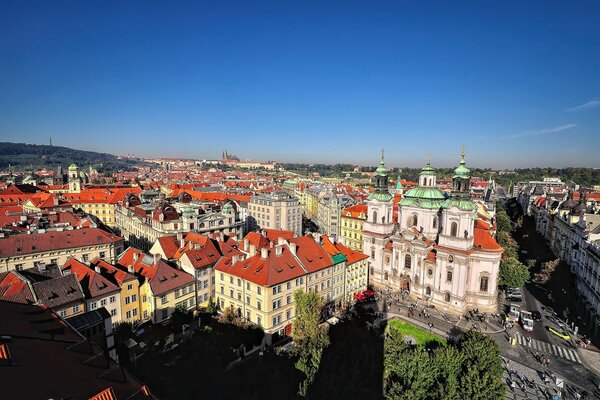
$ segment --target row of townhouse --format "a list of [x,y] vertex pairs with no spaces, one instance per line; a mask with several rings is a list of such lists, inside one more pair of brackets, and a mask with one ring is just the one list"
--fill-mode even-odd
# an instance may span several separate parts
[[252,246],[246,255],[223,256],[214,267],[217,305],[222,309],[231,308],[248,321],[262,327],[267,335],[267,343],[271,341],[273,335],[289,335],[295,314],[294,292],[298,290],[320,293],[326,305],[324,316],[335,308],[352,301],[354,295],[367,289],[368,281],[368,257],[353,250],[339,243],[333,243],[326,237],[301,236],[287,240],[283,238],[259,248]]
[[575,278],[577,305],[577,314],[580,319],[579,329],[594,341],[600,344],[600,215],[596,207],[596,200],[600,199],[600,194],[594,193],[588,194],[583,192],[578,195],[570,193],[565,200],[560,200],[550,196],[544,196],[537,199],[528,206],[531,214],[535,220],[537,231],[546,237],[553,253],[564,262],[568,263]]

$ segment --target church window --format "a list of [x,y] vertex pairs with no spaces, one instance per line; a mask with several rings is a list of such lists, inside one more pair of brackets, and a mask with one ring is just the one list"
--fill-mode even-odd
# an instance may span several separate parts
[[371,250],[371,258],[374,259],[375,257],[375,250]]
[[388,272],[385,272],[384,275],[384,280],[388,280],[389,279],[389,275]]
[[488,290],[488,287],[489,279],[487,276],[483,276],[480,280],[480,291],[485,292],[489,291]]
[[405,256],[404,265],[405,268],[410,269],[411,267],[411,256],[410,254],[406,254]]
[[375,244],[375,238],[372,238],[371,241],[372,244]]
[[428,276],[431,277],[433,275],[433,271],[430,267],[428,270]]
[[389,255],[387,256],[386,257],[386,263],[388,266],[390,262],[390,258]]
[[373,222],[376,223],[377,223],[377,211],[373,211],[372,218]]
[[438,217],[436,216],[434,216],[433,221],[432,227],[435,229],[436,227],[437,229],[438,221]]
[[431,296],[431,288],[432,287],[428,286],[426,288],[426,294],[427,296]]
[[458,236],[458,226],[456,222],[452,222],[451,226],[451,230],[450,235],[454,237]]
[[451,296],[450,292],[446,292],[445,295],[445,300],[446,302],[450,302],[451,298]]
[[448,258],[448,262],[451,263],[455,260],[454,259],[453,255],[449,255]]
[[447,271],[447,280],[448,282],[452,282],[453,276],[453,272],[451,271]]
[[385,224],[385,218],[386,220],[385,216],[383,217],[382,218],[382,224]]

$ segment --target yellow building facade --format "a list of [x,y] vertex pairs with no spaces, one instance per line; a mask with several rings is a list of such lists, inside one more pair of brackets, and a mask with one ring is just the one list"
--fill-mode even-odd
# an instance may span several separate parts
[[363,224],[367,217],[367,206],[362,204],[356,204],[341,211],[341,226],[340,235],[343,239],[345,245],[356,251],[362,252],[363,248]]

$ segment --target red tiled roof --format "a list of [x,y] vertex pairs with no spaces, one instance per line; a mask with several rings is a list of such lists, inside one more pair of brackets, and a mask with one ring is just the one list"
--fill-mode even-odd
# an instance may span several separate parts
[[296,237],[289,241],[295,243],[297,247],[296,255],[308,272],[315,272],[333,265],[333,261],[329,254],[318,244],[315,241],[312,236],[306,236]]
[[116,204],[120,201],[124,200],[127,194],[132,193],[138,195],[142,192],[141,188],[137,187],[128,187],[126,188],[109,188],[87,189],[82,190],[80,193],[64,193],[62,196],[73,204],[89,203],[93,203]]
[[1,300],[27,304],[35,303],[35,296],[27,280],[14,270],[0,274],[0,298]]
[[259,232],[249,232],[243,239],[243,241],[248,240],[249,244],[254,246],[257,251],[265,247],[270,247],[270,241],[263,235]]
[[476,228],[474,234],[474,246],[478,248],[477,250],[481,251],[492,252],[503,252],[503,249],[491,235],[490,231],[486,229]]
[[277,241],[280,237],[285,239],[288,240],[292,239],[294,236],[294,232],[290,230],[284,230],[268,229],[264,229],[265,234],[266,232],[267,239],[273,242],[277,242]]
[[97,257],[90,263],[90,267],[99,267],[103,276],[108,276],[110,280],[114,280],[120,287],[125,282],[138,279],[135,276],[127,271],[117,267]]
[[[355,204],[355,205],[348,207],[342,211],[342,217],[347,217],[359,219],[365,219],[366,221],[367,209],[367,205],[365,204]],[[363,216],[362,217],[359,215],[363,214]]]
[[347,266],[348,266],[357,262],[368,258],[368,256],[360,252],[354,250],[340,243],[336,243],[335,245],[338,250],[346,257],[347,261]]
[[106,232],[100,229],[94,228],[86,228],[60,232],[56,231],[23,235],[11,235],[4,238],[0,238],[0,258],[17,256],[27,254],[43,252],[70,248],[115,243],[124,240],[118,236]]
[[186,272],[179,270],[168,265],[162,258],[156,264],[153,256],[147,254],[141,250],[131,247],[120,255],[119,260],[119,264],[127,267],[131,265],[136,272],[147,279],[154,295],[160,295],[191,283],[194,281],[194,277]]
[[118,286],[117,286],[99,273],[77,260],[73,258],[69,258],[62,268],[63,271],[70,270],[77,278],[87,299],[106,295],[120,290]]
[[306,271],[285,245],[281,245],[281,254],[277,256],[275,248],[267,250],[268,254],[267,258],[263,259],[260,253],[246,259],[232,263],[232,257],[222,257],[215,266],[215,270],[225,272],[249,281],[261,286],[273,286],[304,275]]

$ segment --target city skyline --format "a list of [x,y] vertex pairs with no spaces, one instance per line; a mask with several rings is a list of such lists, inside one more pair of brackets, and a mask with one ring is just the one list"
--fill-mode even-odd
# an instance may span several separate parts
[[51,135],[55,145],[120,154],[128,153],[148,157],[217,158],[225,147],[243,158],[283,162],[377,164],[381,147],[386,147],[386,163],[392,166],[422,167],[431,152],[433,165],[443,167],[457,165],[462,142],[467,145],[467,164],[480,168],[557,167],[598,167],[595,151],[600,143],[600,81],[596,78],[600,64],[600,28],[595,21],[599,4],[558,5],[543,2],[488,4],[482,8],[465,2],[456,8],[433,2],[426,5],[388,3],[373,8],[365,3],[347,3],[343,8],[321,3],[300,7],[269,2],[236,5],[181,3],[176,7],[143,3],[70,4],[61,8],[40,2],[35,6],[4,2],[0,16],[0,86],[0,136],[6,141],[45,144]]

